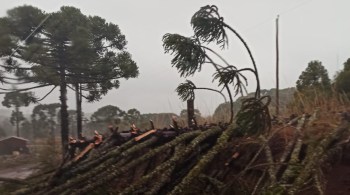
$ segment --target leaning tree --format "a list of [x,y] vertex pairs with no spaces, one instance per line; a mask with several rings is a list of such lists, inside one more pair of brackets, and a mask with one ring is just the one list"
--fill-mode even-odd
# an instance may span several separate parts
[[[52,13],[47,13],[37,8],[30,6],[21,6],[8,11],[6,17],[0,18],[0,22],[2,27],[0,39],[1,44],[0,55],[3,59],[1,81],[5,83],[25,84],[30,83],[38,84],[37,86],[18,89],[18,91],[30,90],[31,89],[52,86],[52,90],[48,94],[59,85],[60,91],[61,115],[61,135],[64,154],[68,148],[68,137],[69,133],[67,105],[67,87],[73,86],[77,92],[77,96],[82,97],[81,91],[86,90],[89,94],[87,98],[90,100],[97,100],[109,90],[115,87],[119,87],[119,78],[132,78],[138,76],[138,69],[135,62],[131,60],[131,55],[125,51],[126,40],[124,36],[117,25],[110,23],[99,17],[95,16],[87,16],[81,13],[79,9],[72,7],[63,6],[59,11]],[[81,99],[76,98],[79,105],[81,105]],[[12,72],[15,76],[8,76]]]
[[176,89],[176,91],[181,99],[184,101],[187,101],[187,113],[188,125],[190,126],[192,125],[192,121],[195,117],[194,118],[195,114],[194,103],[195,95],[194,91],[197,90],[204,90],[213,91],[219,93],[223,97],[225,102],[226,102],[226,98],[222,92],[218,90],[205,87],[197,87],[192,81],[188,80],[185,81],[187,82],[181,83],[180,83]]
[[[233,99],[229,85],[234,85],[235,94],[243,93],[247,84],[247,78],[242,73],[246,71],[252,72],[255,76],[257,84],[255,95],[255,99],[260,99],[260,85],[258,73],[255,60],[247,44],[241,36],[232,27],[225,23],[223,17],[221,17],[216,6],[208,6],[203,7],[195,13],[191,20],[191,24],[194,31],[194,36],[190,37],[186,37],[176,34],[166,34],[163,38],[163,45],[166,53],[170,53],[174,55],[174,57],[171,62],[178,70],[182,77],[186,77],[194,75],[196,72],[201,70],[204,64],[210,64],[215,67],[216,72],[213,76],[213,80],[218,80],[220,85],[225,87],[230,98],[231,110],[230,124],[233,122]],[[227,29],[233,33],[242,42],[248,53],[253,64],[253,68],[239,68],[230,64],[220,55],[217,52],[202,44],[217,43],[223,50],[228,44],[228,35],[226,31]],[[214,61],[212,55],[220,59],[220,63]]]

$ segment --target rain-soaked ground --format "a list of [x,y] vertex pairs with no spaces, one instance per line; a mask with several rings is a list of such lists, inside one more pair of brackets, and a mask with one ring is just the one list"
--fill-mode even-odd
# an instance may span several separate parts
[[15,167],[4,168],[0,169],[0,177],[6,178],[19,179],[24,179],[33,173],[37,168],[37,164],[27,164],[23,165],[19,165]]

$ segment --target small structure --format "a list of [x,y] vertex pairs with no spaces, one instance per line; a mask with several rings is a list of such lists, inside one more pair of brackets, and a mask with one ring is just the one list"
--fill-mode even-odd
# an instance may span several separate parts
[[29,153],[29,150],[27,146],[29,140],[28,140],[24,138],[13,136],[12,136],[0,140],[0,155],[10,155],[17,151],[17,152],[22,153]]

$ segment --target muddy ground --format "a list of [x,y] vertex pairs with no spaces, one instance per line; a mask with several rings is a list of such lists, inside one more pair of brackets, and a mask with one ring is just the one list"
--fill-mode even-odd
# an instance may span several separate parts
[[37,164],[26,164],[22,165],[18,165],[14,167],[4,168],[0,169],[0,177],[6,178],[19,179],[24,179],[28,177],[30,175],[35,171],[37,170]]

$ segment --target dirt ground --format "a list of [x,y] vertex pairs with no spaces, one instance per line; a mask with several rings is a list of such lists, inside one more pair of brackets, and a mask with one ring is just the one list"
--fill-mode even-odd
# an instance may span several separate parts
[[37,164],[27,164],[23,165],[20,165],[15,167],[5,168],[0,170],[0,177],[6,178],[19,179],[24,179],[34,172],[37,168]]

